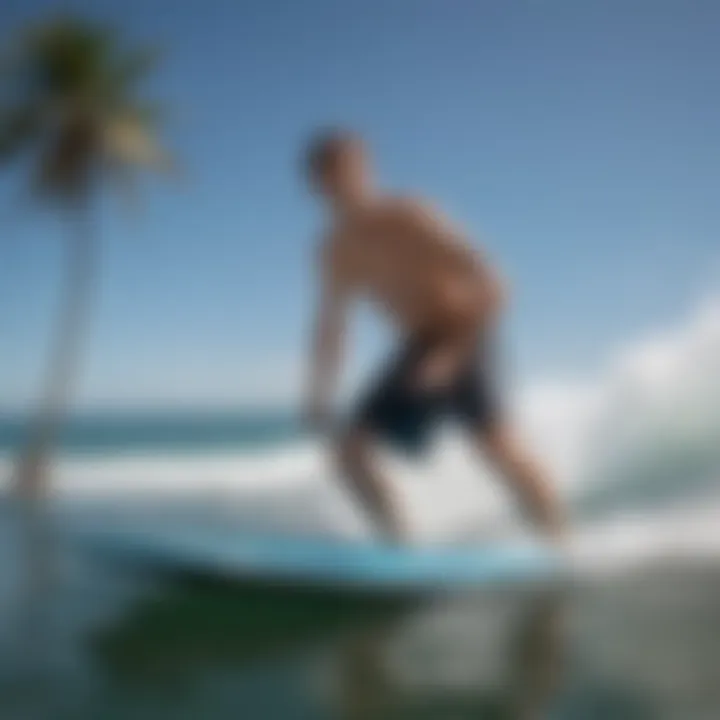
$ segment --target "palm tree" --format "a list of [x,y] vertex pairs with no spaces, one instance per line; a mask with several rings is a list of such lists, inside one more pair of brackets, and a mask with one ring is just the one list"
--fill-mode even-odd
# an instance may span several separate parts
[[156,54],[146,49],[126,49],[113,31],[77,17],[66,16],[31,27],[12,44],[0,73],[0,163],[25,158],[24,167],[30,167],[29,187],[33,195],[59,207],[71,220],[72,232],[67,241],[67,271],[39,409],[18,462],[13,488],[25,499],[38,499],[47,487],[47,466],[56,437],[67,409],[78,370],[81,350],[88,323],[97,264],[97,236],[93,213],[100,190],[107,180],[117,181],[124,190],[132,190],[139,168],[169,168],[170,160],[156,142],[157,114],[139,95],[139,85],[154,65]]

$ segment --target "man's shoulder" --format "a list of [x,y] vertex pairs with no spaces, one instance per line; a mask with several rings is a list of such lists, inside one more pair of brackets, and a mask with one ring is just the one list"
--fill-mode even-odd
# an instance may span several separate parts
[[410,195],[396,195],[387,198],[384,202],[385,206],[384,211],[387,218],[401,224],[417,227],[429,227],[437,223],[441,215],[435,204],[423,197]]
[[403,215],[414,215],[420,213],[429,211],[432,206],[426,199],[418,196],[410,195],[398,195],[386,195],[380,202],[380,208],[386,212]]

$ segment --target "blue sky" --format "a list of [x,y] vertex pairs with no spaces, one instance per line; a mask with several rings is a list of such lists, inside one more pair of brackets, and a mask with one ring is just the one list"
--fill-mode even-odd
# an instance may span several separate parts
[[[165,50],[165,60],[146,90],[171,107],[165,136],[188,170],[181,184],[146,182],[142,212],[128,218],[111,202],[102,211],[102,274],[78,402],[82,404],[239,404],[290,395],[300,374],[313,295],[311,258],[321,216],[302,184],[298,163],[303,141],[316,125],[346,123],[368,136],[384,185],[429,196],[457,219],[501,267],[514,287],[506,337],[514,372],[523,377],[576,376],[596,367],[612,348],[647,327],[673,319],[720,284],[720,96],[718,92],[720,5],[710,0],[548,1],[409,0],[253,2],[97,0],[66,4],[118,25],[130,42],[157,41]],[[0,407],[23,406],[32,396],[41,373],[62,265],[62,231],[49,218],[37,218],[21,202],[21,174],[5,171],[0,178]],[[355,371],[362,371],[385,349],[388,335],[363,312],[355,341]],[[0,27],[4,34],[59,4],[37,0],[3,0]]]

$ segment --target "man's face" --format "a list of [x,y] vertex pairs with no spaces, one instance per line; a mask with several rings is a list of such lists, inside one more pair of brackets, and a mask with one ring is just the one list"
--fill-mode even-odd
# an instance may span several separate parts
[[355,200],[365,195],[369,182],[369,170],[366,155],[361,144],[357,142],[352,142],[340,149],[332,160],[324,170],[319,180],[321,192],[328,198],[349,201]]

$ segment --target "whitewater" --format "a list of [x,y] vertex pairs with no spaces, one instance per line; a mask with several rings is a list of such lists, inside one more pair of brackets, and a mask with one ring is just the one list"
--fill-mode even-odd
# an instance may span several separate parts
[[[569,508],[572,525],[570,552],[578,562],[602,571],[668,557],[697,558],[720,556],[720,298],[709,298],[676,324],[650,333],[616,350],[595,377],[538,381],[516,389],[511,407],[528,441],[550,469]],[[80,502],[113,507],[128,518],[173,516],[190,525],[223,522],[282,530],[356,536],[368,535],[367,524],[335,477],[322,441],[307,440],[286,441],[280,446],[193,452],[146,450],[93,454],[61,453],[53,467],[53,501],[57,508]],[[478,529],[518,524],[510,497],[485,464],[478,468],[476,455],[450,428],[442,428],[430,457],[418,463],[384,452],[381,459],[408,514],[416,542],[441,542]],[[8,485],[12,466],[10,453],[0,454],[0,487]]]

